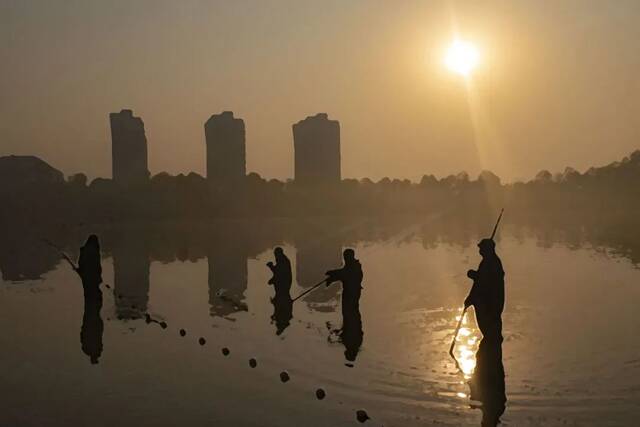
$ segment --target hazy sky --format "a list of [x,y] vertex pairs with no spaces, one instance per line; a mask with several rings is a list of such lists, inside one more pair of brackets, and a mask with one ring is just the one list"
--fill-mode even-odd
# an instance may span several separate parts
[[[466,170],[473,175],[488,168],[507,180],[530,177],[543,168],[558,171],[569,165],[580,169],[613,161],[640,147],[640,2],[587,0],[429,1],[326,1],[85,0],[0,0],[0,154],[36,154],[66,173],[84,172],[91,176],[112,176],[108,113],[129,107],[145,121],[151,173],[204,172],[205,152],[203,124],[210,115],[228,109],[245,120],[247,140],[247,169],[269,178],[290,178],[293,170],[292,123],[319,111],[341,122],[343,177],[384,176],[417,179],[426,172],[441,176]],[[454,36],[454,27],[460,36],[477,44],[482,53],[481,64],[469,85],[442,66],[444,50]]]

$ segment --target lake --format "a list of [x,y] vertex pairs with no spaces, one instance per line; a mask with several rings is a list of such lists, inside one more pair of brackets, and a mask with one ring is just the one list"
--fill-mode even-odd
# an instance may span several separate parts
[[[303,221],[235,221],[201,224],[109,225],[15,233],[1,242],[0,323],[1,426],[139,426],[213,425],[232,426],[358,426],[357,411],[364,410],[370,418],[363,426],[480,426],[482,412],[470,403],[468,381],[475,365],[475,352],[481,337],[470,309],[458,338],[455,353],[462,369],[458,370],[448,352],[463,301],[471,284],[465,273],[481,261],[476,244],[490,224],[445,224],[429,221],[397,221],[383,224],[372,221],[311,219]],[[636,252],[593,238],[581,229],[549,230],[530,225],[506,224],[497,237],[497,251],[505,268],[506,305],[503,317],[503,359],[506,376],[507,407],[502,419],[505,426],[634,425],[640,414],[640,319],[637,308],[640,298],[640,277]],[[293,264],[292,298],[324,278],[324,271],[341,266],[342,248],[353,247],[364,271],[359,323],[341,334],[340,283],[321,287],[289,306],[274,299],[267,263],[275,246],[282,246]],[[85,310],[81,281],[57,252],[39,238],[55,239],[73,259],[87,235],[95,231],[102,241],[103,303],[100,312]],[[316,396],[319,388],[327,395],[322,400]]]

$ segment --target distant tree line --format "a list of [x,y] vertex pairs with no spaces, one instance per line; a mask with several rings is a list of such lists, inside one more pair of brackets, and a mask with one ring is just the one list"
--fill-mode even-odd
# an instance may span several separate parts
[[96,223],[144,220],[203,220],[214,218],[330,216],[334,215],[373,216],[404,214],[425,214],[449,211],[486,212],[507,205],[512,217],[537,215],[598,213],[610,215],[635,215],[640,205],[640,150],[627,157],[603,167],[591,168],[584,173],[568,168],[563,172],[554,175],[547,171],[540,171],[531,181],[505,184],[493,172],[485,171],[473,180],[464,172],[439,179],[432,175],[424,175],[419,182],[386,178],[375,182],[369,179],[345,179],[334,185],[303,186],[293,181],[267,180],[255,173],[250,173],[242,180],[231,185],[210,182],[196,173],[173,176],[163,172],[136,186],[122,187],[108,179],[98,178],[90,182],[84,174],[75,174],[65,179],[41,160],[30,156],[28,165],[19,167],[5,160],[12,157],[0,158],[0,221],[5,224],[34,221],[57,222],[68,224],[89,222]]

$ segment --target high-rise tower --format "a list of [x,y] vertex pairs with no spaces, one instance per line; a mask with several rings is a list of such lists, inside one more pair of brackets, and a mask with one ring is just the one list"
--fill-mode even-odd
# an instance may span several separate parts
[[295,181],[304,184],[329,184],[341,182],[340,134],[340,126],[338,121],[328,119],[327,113],[319,113],[314,116],[310,116],[293,125],[295,165],[294,164]]
[[220,114],[211,116],[204,125],[207,150],[206,170],[207,178],[210,182],[215,182],[223,184],[241,180],[246,174],[245,128],[243,119],[234,118],[232,111],[225,111]]
[[149,176],[147,154],[147,142],[145,134],[144,124],[141,118],[133,116],[132,110],[125,109],[118,113],[110,113],[110,121],[112,140],[112,177],[115,182],[126,185],[137,184],[148,180]]

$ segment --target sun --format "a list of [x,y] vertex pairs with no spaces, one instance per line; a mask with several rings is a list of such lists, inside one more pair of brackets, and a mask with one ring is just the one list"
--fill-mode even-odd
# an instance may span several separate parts
[[447,68],[451,71],[467,78],[477,66],[479,62],[480,56],[478,49],[472,43],[462,40],[455,40],[448,48],[444,61]]

